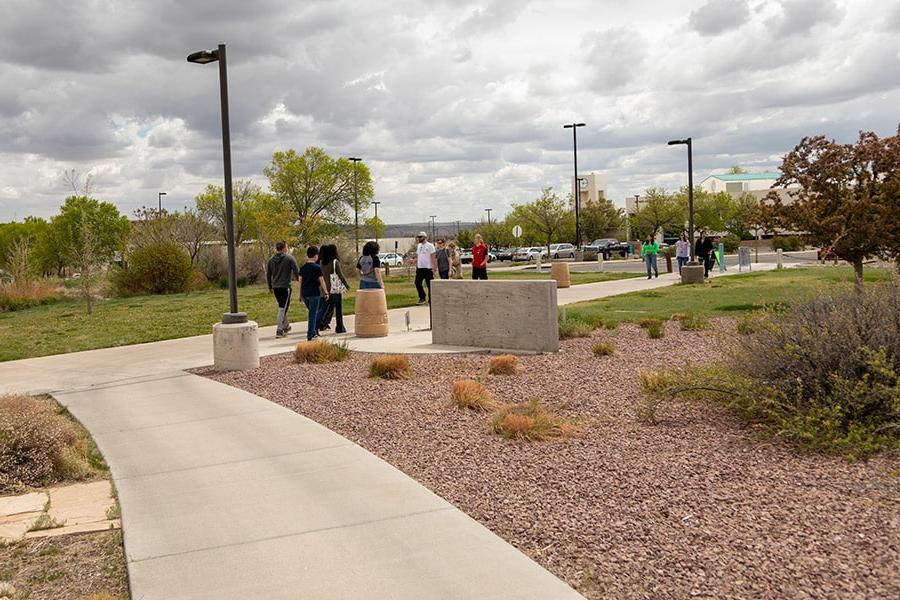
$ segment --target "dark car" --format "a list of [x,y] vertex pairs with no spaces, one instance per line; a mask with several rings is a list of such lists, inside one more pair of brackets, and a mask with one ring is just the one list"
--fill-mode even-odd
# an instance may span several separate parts
[[613,253],[618,253],[622,258],[626,256],[628,249],[628,245],[613,238],[602,238],[593,241],[592,243],[584,247],[584,251],[591,252],[602,253],[605,259],[609,259]]
[[497,260],[502,261],[512,261],[515,250],[514,248],[499,248],[494,251]]

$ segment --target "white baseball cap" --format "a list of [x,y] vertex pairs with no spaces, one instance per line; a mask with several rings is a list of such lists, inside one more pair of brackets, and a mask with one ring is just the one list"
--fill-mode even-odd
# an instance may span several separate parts
[[427,237],[427,236],[426,232],[422,231],[420,231],[417,235],[417,237]]

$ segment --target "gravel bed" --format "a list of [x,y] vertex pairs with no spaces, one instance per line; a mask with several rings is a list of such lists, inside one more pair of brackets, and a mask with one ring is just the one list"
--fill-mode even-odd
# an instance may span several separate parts
[[[858,463],[795,451],[776,441],[768,441],[721,409],[698,402],[672,402],[660,408],[661,423],[647,426],[636,421],[633,408],[640,399],[637,374],[642,370],[713,360],[732,337],[733,322],[722,319],[704,332],[682,332],[676,323],[665,323],[665,338],[651,341],[640,328],[624,323],[617,331],[596,331],[592,338],[565,341],[559,354],[519,357],[524,369],[516,376],[488,376],[486,355],[410,355],[414,376],[408,381],[378,381],[366,378],[371,355],[356,353],[346,362],[328,365],[296,365],[289,354],[264,358],[257,370],[222,374],[198,372],[277,402],[311,418],[367,448],[456,505],[590,598],[900,598],[900,481],[896,454]],[[536,396],[581,424],[581,433],[573,438],[532,443],[508,442],[489,432],[486,415],[460,411],[450,405],[449,390],[456,378],[477,378],[503,401],[524,401]],[[617,348],[614,357],[593,358],[590,345],[601,340],[611,340]]]

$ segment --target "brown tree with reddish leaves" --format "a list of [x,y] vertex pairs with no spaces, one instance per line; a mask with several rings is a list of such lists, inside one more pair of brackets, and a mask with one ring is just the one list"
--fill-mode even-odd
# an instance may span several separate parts
[[898,135],[881,139],[874,132],[861,132],[855,144],[840,144],[823,136],[806,137],[783,158],[780,177],[774,186],[785,188],[792,201],[784,203],[775,192],[769,194],[771,213],[778,227],[804,233],[805,238],[814,245],[832,247],[837,256],[853,265],[858,290],[863,286],[863,262],[875,256],[896,260],[900,255],[900,126]]

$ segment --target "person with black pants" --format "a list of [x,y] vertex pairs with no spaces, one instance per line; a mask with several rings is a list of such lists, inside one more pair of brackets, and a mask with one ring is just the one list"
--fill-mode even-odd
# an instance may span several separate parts
[[696,242],[695,247],[695,255],[701,260],[704,267],[704,277],[708,278],[710,270],[712,266],[713,242],[711,238],[706,235],[706,231],[702,230],[699,237]]
[[276,244],[276,252],[268,262],[266,270],[268,289],[275,297],[278,304],[278,312],[276,326],[276,337],[284,337],[291,329],[288,317],[293,281],[297,280],[299,275],[299,267],[293,256],[285,253],[286,244],[283,240]]
[[[434,245],[427,241],[427,234],[422,230],[417,236],[418,243],[417,248],[417,267],[416,271],[415,284],[418,295],[418,305],[424,305],[430,298],[430,283],[437,269],[436,260],[436,251]],[[426,301],[426,286],[428,290],[428,296]]]

